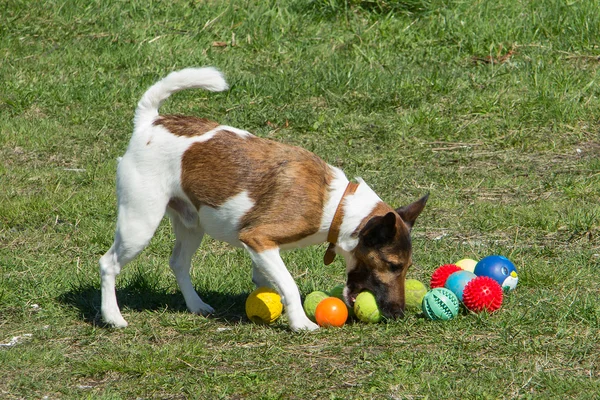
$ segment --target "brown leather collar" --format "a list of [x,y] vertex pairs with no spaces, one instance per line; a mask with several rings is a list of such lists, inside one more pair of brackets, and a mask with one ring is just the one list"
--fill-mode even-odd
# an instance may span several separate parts
[[327,240],[330,243],[327,249],[324,257],[324,261],[325,265],[329,265],[334,261],[336,253],[335,252],[335,248],[339,235],[344,214],[343,207],[343,202],[346,196],[354,194],[358,188],[359,184],[353,182],[349,182],[341,199],[338,205],[331,223],[331,225],[328,233]]

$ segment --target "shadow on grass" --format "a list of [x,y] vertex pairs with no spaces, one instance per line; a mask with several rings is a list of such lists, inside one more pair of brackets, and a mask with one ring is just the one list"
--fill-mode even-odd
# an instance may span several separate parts
[[[188,312],[183,296],[179,291],[171,293],[162,288],[157,288],[142,277],[138,277],[117,290],[117,300],[121,309],[127,309],[137,311],[149,311],[167,310],[171,312]],[[101,300],[101,293],[99,288],[89,283],[77,284],[70,290],[57,297],[59,302],[73,307],[78,310],[82,320],[92,325],[108,327],[102,320],[100,308]],[[227,323],[251,322],[245,317],[245,300],[249,293],[234,294],[212,291],[204,291],[199,293],[203,300],[215,308],[216,313],[209,316],[209,318]]]

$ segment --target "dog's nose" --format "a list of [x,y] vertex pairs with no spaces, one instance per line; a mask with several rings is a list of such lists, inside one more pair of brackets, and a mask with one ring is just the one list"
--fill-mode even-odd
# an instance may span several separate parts
[[385,303],[382,308],[382,312],[385,317],[392,319],[399,319],[403,318],[405,313],[404,304],[389,304],[389,302],[386,306]]

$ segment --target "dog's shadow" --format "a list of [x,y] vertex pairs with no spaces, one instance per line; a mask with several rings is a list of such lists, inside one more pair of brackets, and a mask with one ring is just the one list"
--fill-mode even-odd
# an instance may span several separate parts
[[[171,312],[188,312],[181,292],[170,293],[163,289],[150,284],[142,278],[132,281],[117,289],[117,297],[119,305],[122,310],[149,311],[167,310]],[[69,290],[58,296],[58,302],[74,307],[79,313],[82,320],[92,325],[97,326],[108,327],[102,320],[100,311],[101,293],[98,287],[90,283],[80,283],[75,285]],[[215,308],[216,312],[208,317],[209,318],[232,324],[243,322],[249,322],[245,315],[244,307],[248,293],[232,294],[213,291],[204,291],[199,293],[206,302]]]

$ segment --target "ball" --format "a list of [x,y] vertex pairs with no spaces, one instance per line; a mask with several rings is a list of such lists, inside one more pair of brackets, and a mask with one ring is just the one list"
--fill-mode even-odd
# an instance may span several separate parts
[[370,323],[377,323],[382,319],[382,315],[380,310],[377,304],[375,296],[371,292],[367,291],[362,291],[356,298],[354,305],[354,312],[358,319],[363,322]]
[[452,273],[447,279],[444,287],[448,289],[455,294],[460,302],[464,301],[463,300],[463,293],[465,285],[471,280],[477,276],[473,273],[468,271],[463,270]]
[[462,269],[466,271],[473,272],[477,263],[477,261],[473,259],[465,258],[466,259],[462,259],[454,264],[458,266]]
[[442,320],[444,321],[452,319],[458,315],[459,307],[459,302],[456,296],[449,290],[445,288],[434,288],[425,295],[422,305],[422,311],[426,317],[432,320]]
[[314,291],[309,294],[305,299],[303,304],[303,308],[307,316],[311,321],[316,322],[315,315],[316,309],[319,303],[323,300],[329,297],[329,295],[322,291]]
[[503,292],[500,284],[492,278],[485,276],[478,276],[469,282],[468,282],[463,291],[463,302],[466,308],[477,313],[484,311],[493,312],[497,310],[501,307],[503,299]]
[[249,319],[255,323],[262,324],[270,324],[279,318],[283,310],[283,306],[280,295],[273,289],[265,287],[260,287],[253,291],[246,300],[245,307],[246,313]]
[[345,286],[344,284],[339,284],[332,288],[328,293],[331,297],[336,297],[340,299],[341,300],[343,300],[343,293]]
[[[344,284],[339,284],[333,288],[328,292],[331,297],[334,297],[338,298],[344,302],[345,302],[343,293],[345,286]],[[348,308],[348,311],[349,317],[353,317],[354,313],[352,308]]]
[[348,311],[345,303],[336,297],[328,297],[319,303],[315,311],[315,318],[318,325],[322,327],[340,327],[344,325],[348,317]]
[[432,289],[440,287],[444,287],[446,280],[450,274],[461,270],[461,268],[454,264],[446,264],[439,267],[433,272],[430,283],[430,286]]
[[427,288],[420,281],[413,279],[406,279],[405,284],[405,305],[408,310],[420,310],[421,308],[423,298],[427,292]]
[[487,276],[493,279],[500,284],[500,286],[504,289],[512,290],[516,288],[518,281],[518,274],[515,265],[506,257],[498,255],[492,255],[484,258],[478,262],[473,272],[478,276]]

